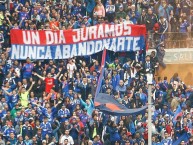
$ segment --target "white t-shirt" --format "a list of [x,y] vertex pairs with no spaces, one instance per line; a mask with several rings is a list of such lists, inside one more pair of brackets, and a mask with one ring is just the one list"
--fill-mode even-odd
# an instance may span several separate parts
[[61,145],[63,145],[65,139],[69,140],[68,141],[68,145],[74,145],[74,141],[72,137],[70,135],[68,136],[65,135],[61,137],[60,141]]
[[69,70],[69,77],[72,78],[73,76],[74,71],[77,69],[75,63],[70,64],[69,62],[67,65],[67,70]]

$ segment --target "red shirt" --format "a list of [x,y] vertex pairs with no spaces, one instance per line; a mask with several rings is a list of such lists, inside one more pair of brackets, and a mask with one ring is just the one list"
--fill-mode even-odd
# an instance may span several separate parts
[[49,24],[51,29],[54,30],[58,30],[54,27],[56,26],[57,27],[59,27],[59,22],[55,21],[56,22],[51,21]]
[[80,128],[79,135],[82,135],[84,132],[84,124],[80,121],[79,120],[78,124]]
[[54,84],[54,78],[45,78],[44,82],[45,80],[45,91],[46,93],[50,93],[50,90],[53,88]]
[[171,134],[172,130],[172,127],[169,125],[167,125],[166,128],[167,133],[170,134]]
[[146,140],[148,139],[148,130],[146,128],[143,135],[145,141]]

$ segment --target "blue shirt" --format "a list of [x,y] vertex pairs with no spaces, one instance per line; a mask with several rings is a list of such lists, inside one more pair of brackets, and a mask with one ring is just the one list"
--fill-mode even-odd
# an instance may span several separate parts
[[28,18],[28,13],[24,12],[20,11],[22,12],[19,12],[19,21],[23,20],[21,19],[23,18],[24,19]]
[[160,142],[164,145],[167,144],[168,145],[172,145],[172,139],[164,139]]
[[64,110],[62,109],[61,108],[58,112],[58,117],[60,117],[62,119],[59,121],[63,122],[69,117],[70,113],[69,109],[65,108]]
[[17,95],[12,95],[11,98],[12,103],[17,103],[18,101],[19,96],[16,94]]
[[30,64],[26,63],[23,67],[23,78],[30,78],[32,75],[32,71],[34,67],[32,63],[28,63]]
[[52,133],[50,132],[52,132],[52,128],[50,123],[48,122],[44,123],[43,121],[40,125],[40,127],[42,130],[42,134]]
[[120,77],[120,75],[115,75],[117,76],[113,76],[112,79],[112,85],[114,90],[116,90],[116,86],[119,85]]
[[84,125],[85,127],[87,120],[88,122],[89,116],[87,114],[82,114],[80,117],[81,121]]
[[15,135],[15,131],[14,128],[7,128],[4,132],[3,134],[8,138],[10,134],[10,133],[14,133]]

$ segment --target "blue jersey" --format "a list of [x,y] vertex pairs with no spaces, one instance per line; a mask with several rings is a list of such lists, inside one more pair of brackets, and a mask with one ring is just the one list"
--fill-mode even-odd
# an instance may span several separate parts
[[81,121],[84,125],[85,126],[86,126],[86,122],[89,120],[89,116],[86,114],[82,114],[80,117]]
[[62,118],[59,120],[62,122],[63,122],[70,116],[70,112],[69,109],[65,108],[65,110],[61,109],[58,111],[58,117]]
[[16,116],[14,120],[14,125],[20,124],[19,123],[19,122],[24,120],[23,116],[22,115],[20,116]]
[[29,100],[32,105],[33,107],[34,105],[32,104],[37,103],[38,99],[36,96],[32,101],[31,97]]
[[42,134],[43,136],[47,134],[51,134],[52,130],[51,124],[48,122],[44,123],[43,121],[40,125],[40,127],[42,130]]
[[19,12],[19,18],[20,22],[22,19],[26,19],[28,16],[29,15],[25,12]]
[[32,63],[26,63],[23,67],[23,78],[30,78],[32,74],[32,71],[34,67]]
[[33,109],[27,108],[25,111],[25,113],[30,114],[32,110]]
[[172,139],[163,139],[161,142],[162,145],[172,145]]
[[27,136],[28,134],[29,138],[32,138],[33,134],[33,129],[31,125],[26,126],[25,123],[22,127],[22,136],[24,139],[26,134]]
[[[10,103],[11,99],[11,98],[8,94],[4,92],[4,95],[7,103]],[[12,89],[10,88],[7,90],[5,90],[9,93],[13,92],[12,91]]]
[[12,103],[17,103],[19,98],[20,97],[16,94],[17,95],[12,95],[11,100]]
[[6,138],[8,138],[10,134],[10,133],[14,133],[15,135],[15,131],[14,128],[9,128],[5,129],[4,133],[3,133]]

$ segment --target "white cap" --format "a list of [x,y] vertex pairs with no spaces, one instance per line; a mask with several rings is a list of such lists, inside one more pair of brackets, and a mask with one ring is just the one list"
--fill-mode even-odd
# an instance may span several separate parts
[[18,137],[17,138],[21,137],[23,135],[20,134],[16,136]]

